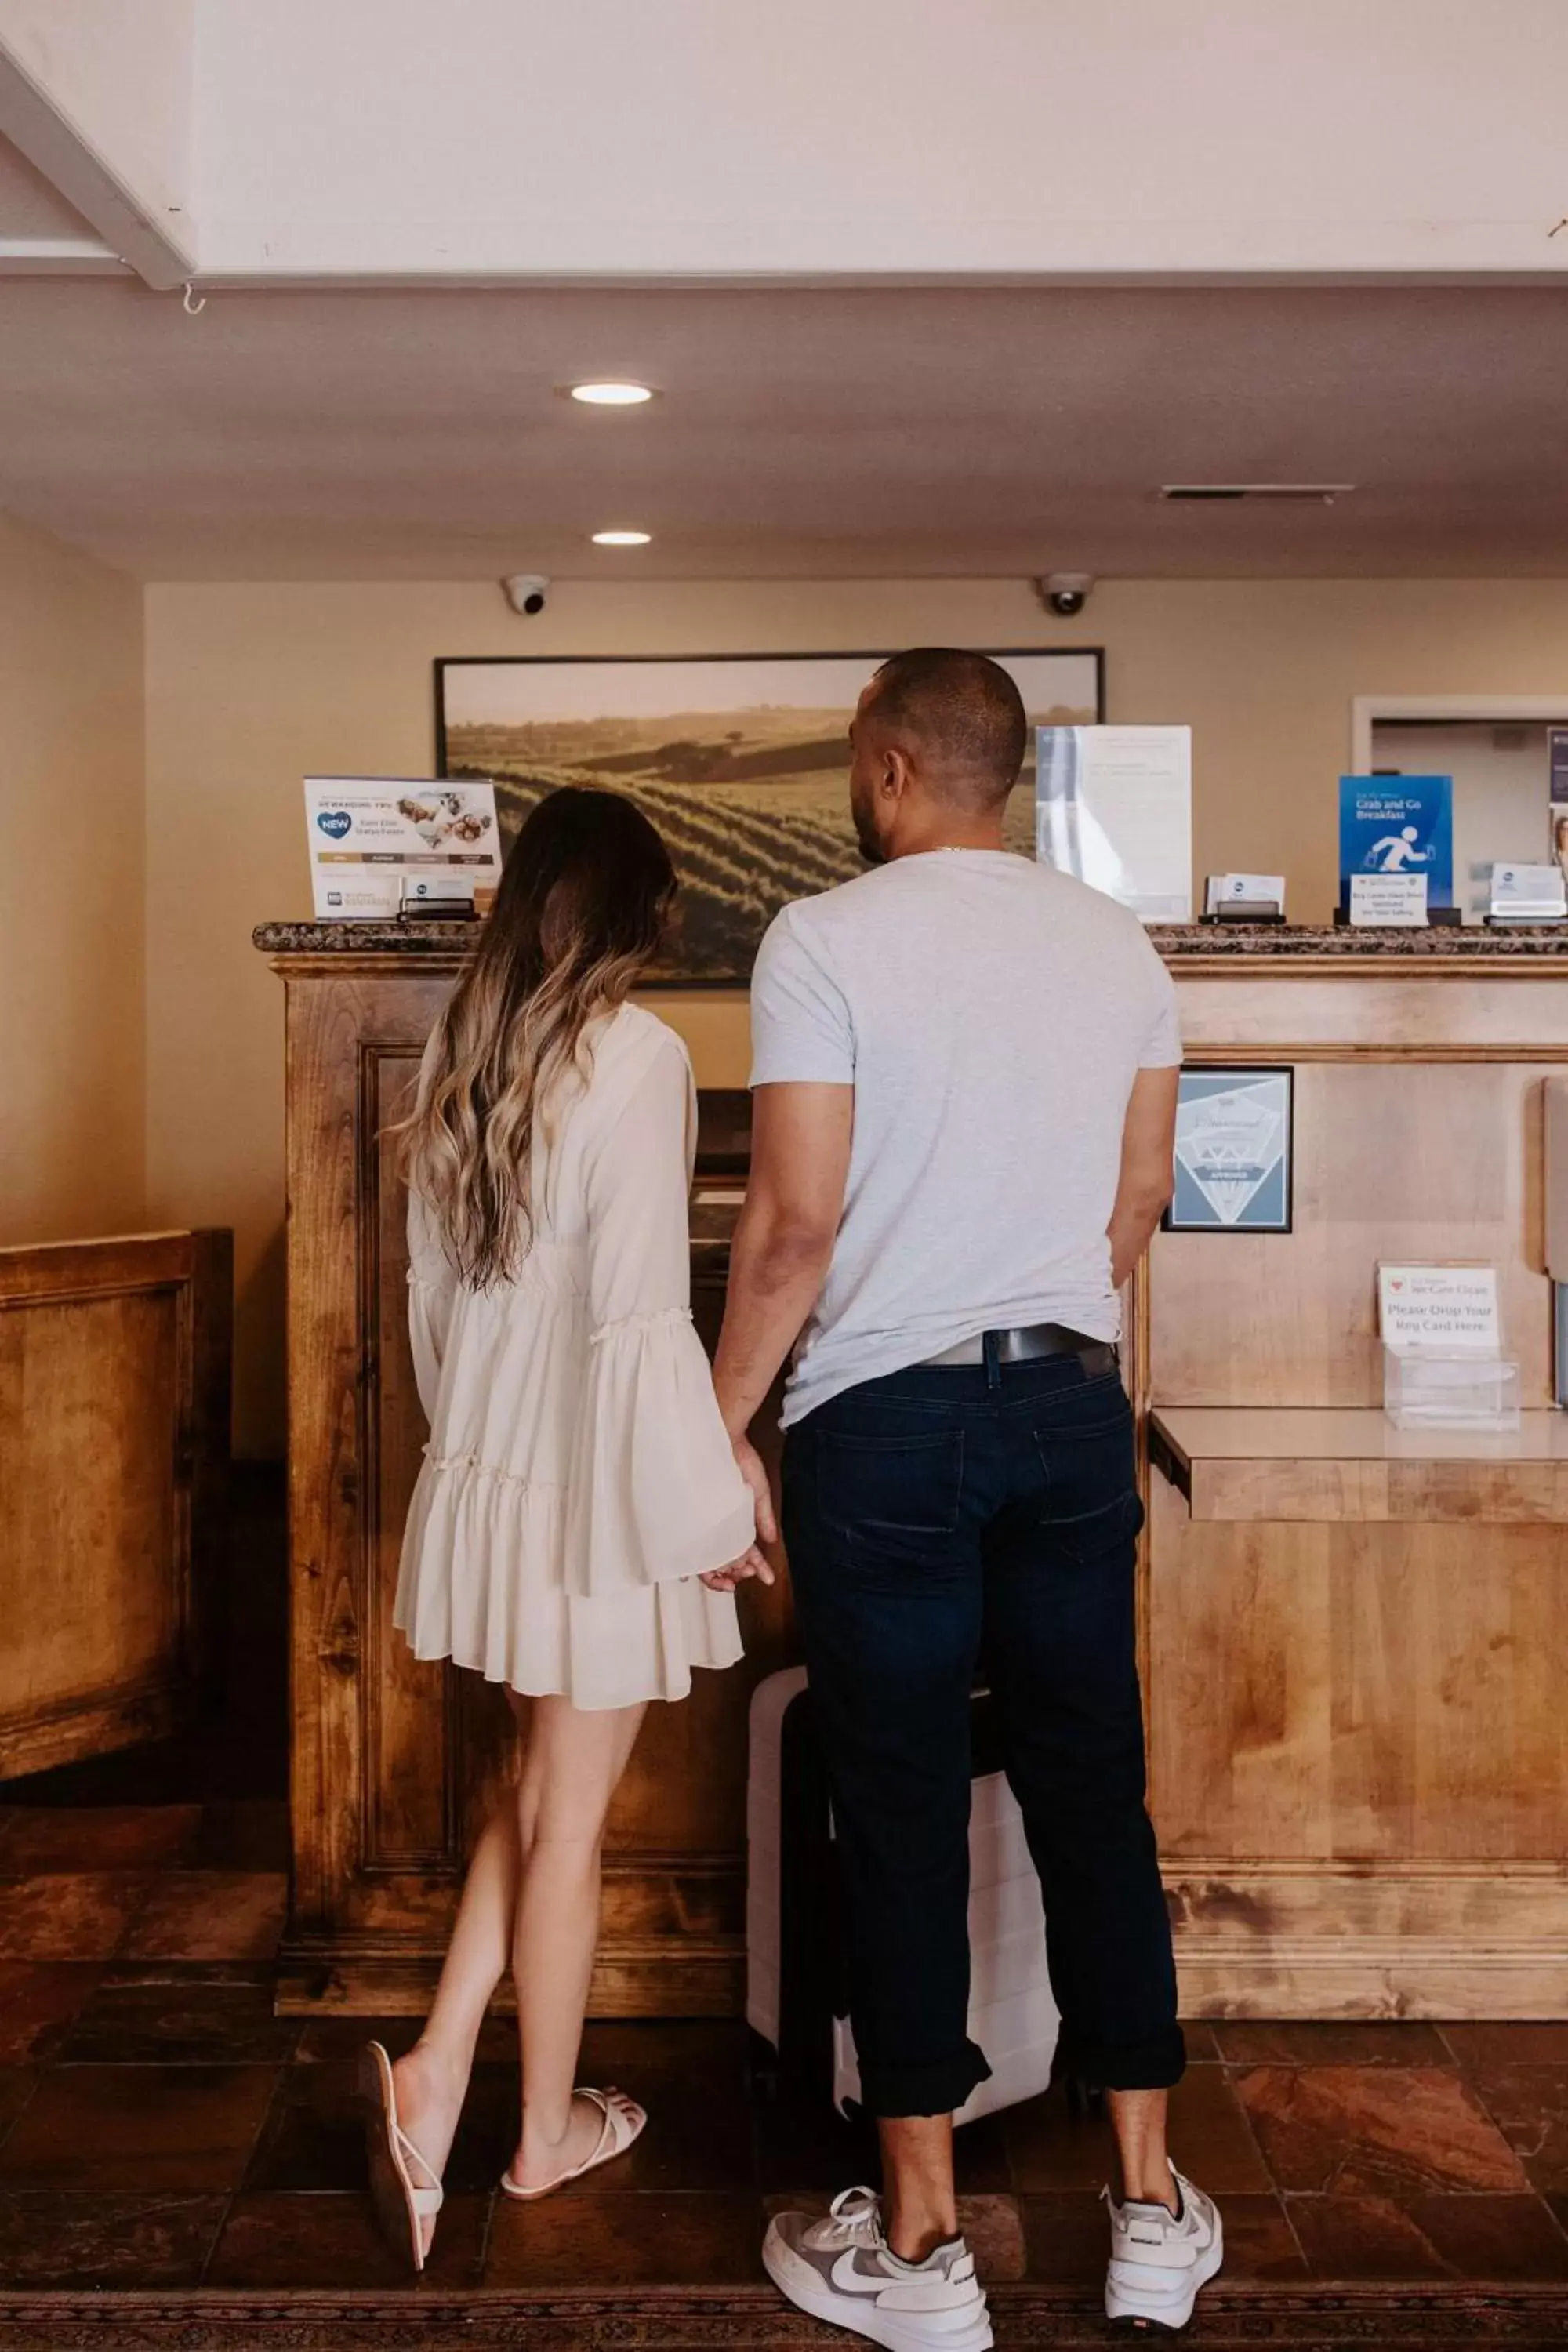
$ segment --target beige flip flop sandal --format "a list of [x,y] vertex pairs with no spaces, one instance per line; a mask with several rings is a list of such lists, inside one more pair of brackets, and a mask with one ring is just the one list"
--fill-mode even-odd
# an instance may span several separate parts
[[604,2118],[599,2137],[588,2158],[541,2188],[523,2188],[513,2181],[509,2173],[503,2174],[500,2185],[505,2195],[517,2201],[534,2201],[554,2192],[595,2168],[626,2154],[647,2125],[647,2111],[613,2087],[605,2092],[582,2086],[574,2093],[598,2106]]
[[423,2222],[436,2220],[444,2200],[440,2185],[422,2186],[414,2179],[409,2165],[416,2166],[428,2181],[435,2182],[434,2169],[399,2126],[391,2060],[382,2044],[372,2040],[361,2054],[359,2089],[365,2112],[365,2135],[371,2191],[377,2221],[384,2237],[396,2251],[407,2252],[416,2273],[426,2266]]

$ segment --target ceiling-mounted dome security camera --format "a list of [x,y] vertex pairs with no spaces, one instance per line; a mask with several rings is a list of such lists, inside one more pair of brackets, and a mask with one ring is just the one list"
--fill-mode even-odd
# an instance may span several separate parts
[[548,576],[521,573],[505,577],[500,583],[511,608],[520,615],[535,616],[543,612],[552,583]]
[[1076,617],[1083,612],[1094,585],[1094,575],[1062,572],[1045,576],[1036,583],[1043,600],[1052,613],[1062,618]]

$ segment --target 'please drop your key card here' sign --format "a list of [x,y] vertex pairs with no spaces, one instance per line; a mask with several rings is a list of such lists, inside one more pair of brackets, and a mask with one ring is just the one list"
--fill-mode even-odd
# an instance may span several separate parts
[[1386,1347],[1399,1351],[1426,1350],[1497,1355],[1500,1352],[1500,1330],[1496,1266],[1489,1265],[1382,1265],[1378,1268],[1381,1336]]

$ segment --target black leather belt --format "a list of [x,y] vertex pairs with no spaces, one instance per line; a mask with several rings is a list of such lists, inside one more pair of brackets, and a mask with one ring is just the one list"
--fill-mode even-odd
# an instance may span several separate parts
[[1079,1359],[1087,1377],[1098,1378],[1119,1368],[1115,1346],[1052,1322],[1041,1325],[978,1334],[924,1361],[924,1365],[980,1367],[991,1361],[1005,1364],[1023,1363],[1068,1355]]

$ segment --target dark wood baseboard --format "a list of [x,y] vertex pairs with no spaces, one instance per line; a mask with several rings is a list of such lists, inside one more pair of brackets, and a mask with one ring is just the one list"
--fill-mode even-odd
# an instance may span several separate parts
[[[658,1937],[604,1944],[597,1958],[587,2007],[590,2018],[731,2018],[744,2013],[745,1962],[742,1938]],[[279,2014],[426,2015],[431,2003],[441,1966],[441,1953],[410,1954],[356,1946],[336,1939],[329,1949],[305,1939],[289,1939],[279,1953],[275,2006]],[[495,2003],[503,2011],[511,2006],[510,1986],[503,1983]]]
[[195,1711],[191,1682],[182,1674],[171,1673],[168,1676],[116,1690],[100,1691],[0,1724],[0,1780],[10,1781],[172,1737],[185,1727]]

